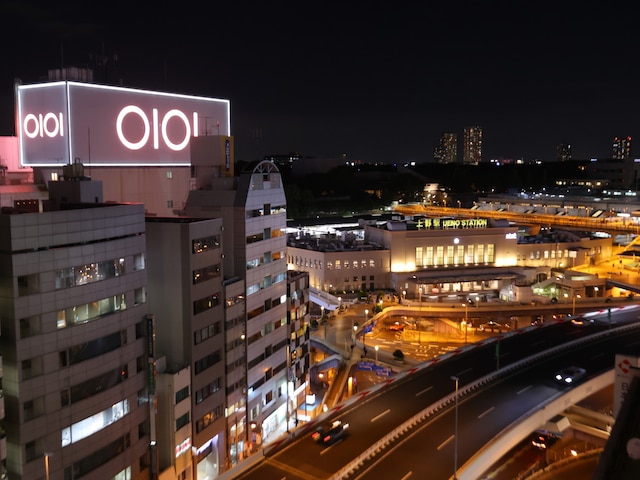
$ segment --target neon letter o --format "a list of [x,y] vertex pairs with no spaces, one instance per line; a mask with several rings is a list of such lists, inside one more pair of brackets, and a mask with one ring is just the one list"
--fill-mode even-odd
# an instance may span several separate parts
[[[49,137],[53,137],[57,135],[61,130],[61,126],[58,121],[58,119],[55,114],[51,113],[47,113],[44,117],[43,122],[43,129],[45,134]],[[49,121],[53,121],[54,129],[49,131],[48,127]]]
[[[118,115],[116,125],[117,135],[122,144],[126,147],[132,150],[139,150],[147,143],[150,133],[150,125],[147,117],[141,108],[133,105],[128,106],[123,108]],[[122,126],[124,119],[129,113],[137,114],[142,119],[144,126],[144,133],[138,142],[131,142],[126,138],[122,129]]]
[[[163,118],[162,125],[162,136],[165,143],[172,151],[179,151],[185,148],[190,140],[191,132],[189,121],[186,115],[181,110],[173,109],[168,111]],[[167,128],[169,120],[174,117],[179,117],[183,122],[185,126],[185,138],[179,143],[173,143],[169,138],[167,134]]]
[[[29,114],[24,117],[23,123],[23,129],[26,136],[33,139],[38,135],[38,125],[39,123],[37,117],[33,114]],[[32,130],[29,129],[29,125],[30,121],[34,123],[34,129]]]

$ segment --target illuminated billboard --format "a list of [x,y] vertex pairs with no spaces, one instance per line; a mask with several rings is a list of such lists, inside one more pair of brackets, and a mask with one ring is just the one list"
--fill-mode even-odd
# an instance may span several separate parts
[[27,167],[64,165],[78,161],[88,166],[190,166],[190,138],[211,135],[230,136],[230,105],[228,100],[165,93],[74,82],[54,82],[39,84],[17,86],[17,128],[20,144],[20,163]]

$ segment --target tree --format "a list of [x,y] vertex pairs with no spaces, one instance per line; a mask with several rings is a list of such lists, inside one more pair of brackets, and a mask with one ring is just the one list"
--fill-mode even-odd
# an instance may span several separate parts
[[396,349],[393,353],[394,360],[395,359],[399,361],[403,361],[404,357],[404,356],[403,352],[399,349]]

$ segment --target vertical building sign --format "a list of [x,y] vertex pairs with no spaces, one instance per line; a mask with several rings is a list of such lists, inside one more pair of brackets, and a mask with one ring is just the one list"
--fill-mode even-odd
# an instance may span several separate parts
[[226,137],[225,142],[225,167],[228,173],[231,167],[231,150],[230,139]]
[[616,418],[624,401],[633,377],[638,375],[640,372],[640,357],[625,355],[616,355],[615,360],[615,373],[614,396],[613,416]]

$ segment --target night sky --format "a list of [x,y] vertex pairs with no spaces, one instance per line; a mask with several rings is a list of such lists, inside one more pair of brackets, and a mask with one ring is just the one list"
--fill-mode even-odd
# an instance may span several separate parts
[[461,134],[465,126],[480,125],[484,132],[483,159],[508,158],[554,160],[558,143],[571,143],[574,158],[610,158],[613,136],[631,136],[640,141],[637,113],[640,109],[640,33],[633,2],[459,1],[272,1],[184,2],[110,1],[97,8],[97,2],[38,2],[26,0],[1,0],[0,7],[2,50],[0,56],[0,135],[14,135],[13,81],[17,78],[28,84],[43,79],[51,67],[92,65],[96,58],[108,58],[108,68],[98,70],[110,84],[229,99],[237,160],[254,160],[268,154],[283,154],[294,151],[312,157],[336,157],[344,153],[349,159],[370,162],[432,161],[434,145],[445,130]]

